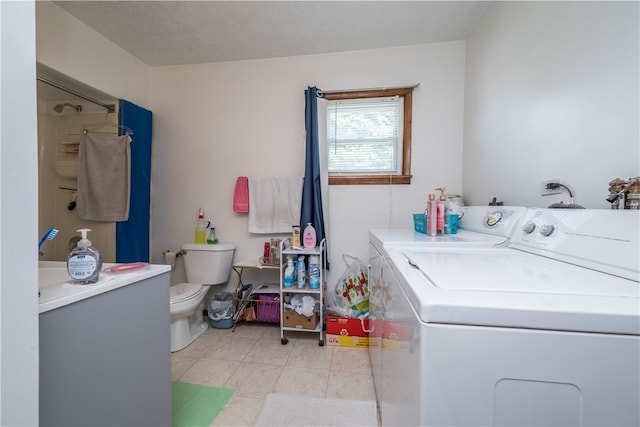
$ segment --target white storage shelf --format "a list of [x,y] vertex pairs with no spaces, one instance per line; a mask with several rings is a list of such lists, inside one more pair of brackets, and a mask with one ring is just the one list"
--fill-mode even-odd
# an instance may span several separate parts
[[[295,248],[291,246],[291,239],[286,239],[281,242],[280,253],[280,311],[281,343],[284,345],[288,343],[288,339],[284,336],[286,331],[319,333],[319,345],[323,347],[324,343],[323,331],[324,327],[324,278],[326,267],[326,259],[325,255],[326,241],[324,238],[315,248]],[[285,326],[285,315],[290,313],[285,311],[284,304],[295,294],[310,295],[319,301],[318,322],[314,329],[299,327]],[[306,285],[304,288],[292,287],[284,287],[284,272],[287,265],[287,258],[305,256],[306,280]],[[319,261],[319,286],[316,290],[309,287],[309,256],[317,256]]]

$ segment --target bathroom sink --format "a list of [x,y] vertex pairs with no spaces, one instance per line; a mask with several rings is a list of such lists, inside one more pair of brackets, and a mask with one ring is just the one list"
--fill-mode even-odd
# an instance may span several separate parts
[[67,271],[66,262],[62,261],[39,261],[38,285],[39,289],[39,313],[41,313],[68,305],[139,281],[170,271],[170,265],[148,265],[144,268],[115,273],[109,271],[108,269],[115,264],[108,263],[104,264],[98,283],[81,285],[73,284]]
[[66,262],[48,261],[39,261],[39,270],[38,281],[39,289],[55,284],[70,283],[70,277],[67,271]]

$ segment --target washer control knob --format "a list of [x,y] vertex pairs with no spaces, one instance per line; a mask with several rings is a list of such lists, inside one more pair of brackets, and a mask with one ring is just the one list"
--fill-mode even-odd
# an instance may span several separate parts
[[548,224],[541,226],[540,232],[543,236],[547,236],[551,235],[554,231],[554,226],[549,224]]
[[531,233],[535,230],[536,226],[535,223],[531,222],[528,222],[523,225],[523,230],[526,234],[530,234]]
[[498,211],[497,211],[487,215],[486,219],[486,223],[489,227],[493,227],[494,226],[501,221],[501,220],[503,216],[502,212]]

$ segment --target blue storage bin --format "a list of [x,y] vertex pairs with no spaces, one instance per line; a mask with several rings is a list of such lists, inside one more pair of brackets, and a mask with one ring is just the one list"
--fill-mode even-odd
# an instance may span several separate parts
[[427,234],[427,229],[426,225],[427,215],[422,213],[422,214],[413,213],[414,227],[415,231],[423,234]]

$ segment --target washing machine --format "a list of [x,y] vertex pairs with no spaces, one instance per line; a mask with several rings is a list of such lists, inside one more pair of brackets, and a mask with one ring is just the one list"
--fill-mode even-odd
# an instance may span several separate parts
[[[469,206],[461,208],[458,233],[445,235],[429,236],[417,232],[411,229],[394,229],[374,230],[370,232],[370,258],[369,262],[370,312],[369,352],[378,404],[385,406],[380,408],[380,412],[398,412],[398,416],[389,417],[394,420],[405,419],[416,419],[405,412],[404,395],[413,393],[410,388],[402,386],[397,391],[382,387],[390,382],[383,378],[382,366],[384,358],[402,357],[402,354],[392,350],[406,348],[409,336],[414,336],[415,322],[404,307],[405,297],[399,287],[386,284],[394,282],[388,263],[382,262],[383,258],[376,247],[399,245],[404,247],[411,246],[416,248],[453,247],[469,247],[480,248],[503,247],[507,245],[519,222],[526,209],[518,206]],[[388,403],[400,400],[398,405]],[[383,398],[383,392],[389,396]]]
[[460,426],[496,425],[501,426],[640,426],[640,215],[633,211],[554,209],[528,209],[521,217],[507,245],[499,247],[445,246],[419,246],[414,243],[385,242],[372,231],[371,246],[379,255],[384,284],[395,297],[390,317],[400,320],[404,328],[391,336],[382,332],[381,354],[376,387],[383,425]]

